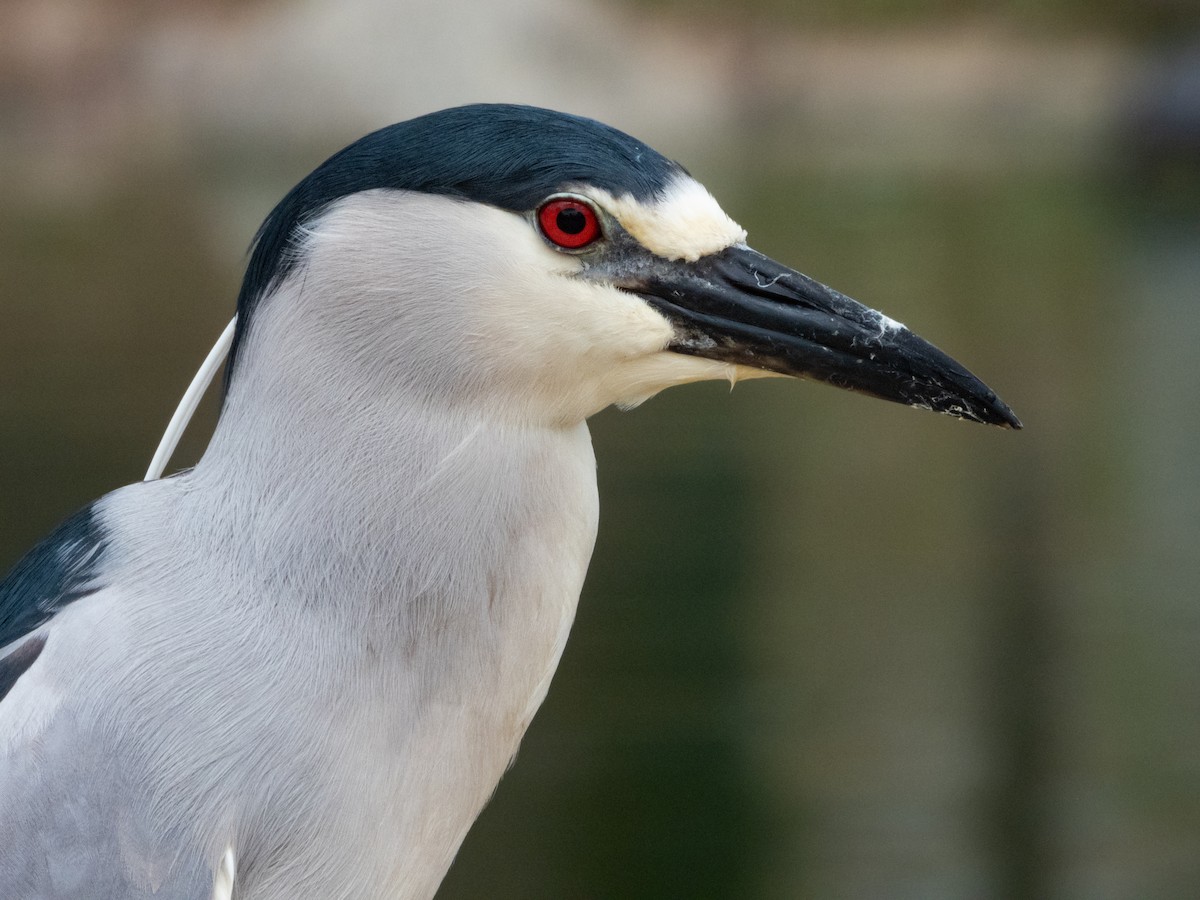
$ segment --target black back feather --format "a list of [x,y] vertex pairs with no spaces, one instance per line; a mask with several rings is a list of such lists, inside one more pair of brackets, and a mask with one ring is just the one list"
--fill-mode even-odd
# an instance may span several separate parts
[[0,648],[39,628],[63,607],[98,590],[95,580],[97,565],[105,547],[103,531],[95,517],[93,506],[89,505],[68,518],[24,556],[0,584]]

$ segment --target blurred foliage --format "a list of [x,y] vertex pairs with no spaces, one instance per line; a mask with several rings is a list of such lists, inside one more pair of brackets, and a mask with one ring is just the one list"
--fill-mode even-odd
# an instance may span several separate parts
[[745,0],[736,4],[713,0],[621,0],[625,5],[643,11],[657,11],[676,16],[714,20],[733,20],[740,26],[756,23],[774,28],[786,26],[802,29],[841,29],[857,32],[891,28],[936,28],[977,21],[998,24],[1046,36],[1071,32],[1111,33],[1125,38],[1174,40],[1180,36],[1180,29],[1196,26],[1195,0],[1156,0],[1135,4],[1125,0],[1003,0],[999,3],[980,0],[863,0],[851,3],[828,0]]

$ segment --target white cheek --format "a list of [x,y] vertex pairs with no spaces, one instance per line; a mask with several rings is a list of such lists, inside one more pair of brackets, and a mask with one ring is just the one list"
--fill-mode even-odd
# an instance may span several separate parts
[[[385,388],[476,407],[490,414],[576,422],[612,403],[633,404],[669,386],[702,379],[739,377],[731,366],[666,351],[675,331],[667,319],[636,295],[586,278],[580,258],[554,250],[525,218],[493,207],[426,195],[374,190],[343,200],[313,227],[305,246],[306,264],[273,301],[277,309],[290,308],[280,345],[303,356],[294,363],[311,369],[314,358],[341,372],[349,384],[368,384],[377,396]],[[657,244],[663,252],[691,255],[717,250],[744,236],[700,186],[689,179],[660,205],[626,208],[626,218],[643,226],[644,235],[674,235],[675,245]],[[347,346],[355,348],[353,360],[344,359]]]
[[674,335],[670,324],[636,295],[568,276],[539,273],[520,293],[498,287],[485,295],[475,315],[480,334],[485,336],[491,360],[500,368],[558,378],[564,386],[601,380],[608,371],[625,363],[663,350]]

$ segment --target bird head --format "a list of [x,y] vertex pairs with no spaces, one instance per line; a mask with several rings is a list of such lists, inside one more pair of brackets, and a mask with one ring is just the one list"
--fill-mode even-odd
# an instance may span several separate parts
[[244,367],[282,367],[343,397],[403,395],[441,404],[478,407],[528,421],[566,423],[579,421],[609,404],[633,405],[671,385],[706,379],[800,376],[965,419],[1015,428],[1021,424],[1001,400],[966,369],[899,323],[748,247],[745,232],[683,167],[620,131],[588,119],[524,106],[474,105],[435,113],[375,131],[329,159],[287,194],[258,232],[239,300],[238,329],[228,371],[227,391],[237,392]]

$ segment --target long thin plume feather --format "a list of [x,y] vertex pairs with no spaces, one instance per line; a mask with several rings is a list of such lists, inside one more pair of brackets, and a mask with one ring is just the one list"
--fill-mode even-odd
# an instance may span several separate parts
[[150,481],[160,478],[195,412],[204,394],[227,355],[233,339],[237,320],[235,315],[207,355],[186,391],[170,421],[148,468],[144,481]]

